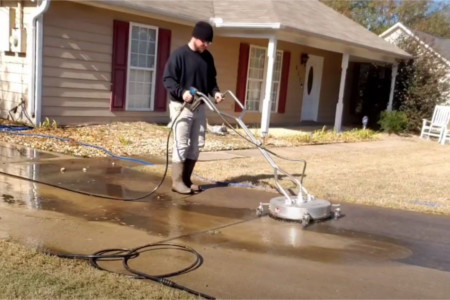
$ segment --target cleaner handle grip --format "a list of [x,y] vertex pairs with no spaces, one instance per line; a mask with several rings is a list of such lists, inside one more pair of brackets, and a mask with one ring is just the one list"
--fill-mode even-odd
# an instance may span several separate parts
[[196,88],[192,87],[190,87],[189,91],[192,96],[193,94],[193,96],[197,94],[198,90]]

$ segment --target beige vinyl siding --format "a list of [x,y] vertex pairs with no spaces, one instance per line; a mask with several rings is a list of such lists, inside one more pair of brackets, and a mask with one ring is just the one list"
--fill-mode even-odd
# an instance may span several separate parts
[[143,17],[102,9],[75,3],[54,1],[45,15],[43,77],[42,117],[56,120],[60,124],[89,123],[101,123],[115,121],[131,121],[168,122],[169,116],[168,112],[122,111],[110,111],[111,83],[111,70],[113,31],[113,21],[116,19],[164,28],[172,30],[171,50],[180,47],[188,41],[192,28]]
[[85,6],[61,2],[52,2],[49,9],[44,18],[43,78],[42,99],[42,118],[54,119],[60,124],[67,124],[63,117],[68,116],[76,117],[77,122],[88,122],[87,117],[93,118],[91,112],[101,110],[100,115],[106,115],[109,111],[111,72],[112,35],[112,22],[101,13],[94,16],[92,10],[87,10]]
[[155,24],[152,20],[141,18],[73,3],[55,1],[51,3],[50,9],[45,15],[45,20],[43,60],[42,118],[54,119],[60,124],[87,123],[101,123],[113,121],[151,120],[166,119],[167,113],[115,111],[110,111],[111,83],[111,69],[113,30],[113,23],[115,19],[153,25]]
[[[23,23],[22,26],[27,29],[26,38],[27,38],[26,45],[27,49],[26,53],[22,53],[6,52],[0,51],[0,117],[3,118],[26,122],[27,120],[22,112],[22,106],[19,107],[14,114],[13,109],[23,101],[28,102],[28,88],[30,80],[30,64],[29,59],[31,35],[30,29],[26,22],[26,21],[35,8],[28,6],[26,6],[31,4],[22,2]],[[16,27],[21,27],[18,6],[18,1],[3,1],[0,5],[2,7],[10,7],[16,9]]]
[[[114,121],[142,120],[152,122],[168,122],[168,112],[122,111],[110,111],[111,70],[113,23],[115,19],[170,29],[172,33],[171,51],[187,43],[191,35],[192,27],[152,19],[69,2],[53,2],[45,17],[42,116],[54,119],[61,124],[84,123],[100,123]],[[339,86],[341,54],[325,51],[278,41],[278,49],[291,51],[291,56],[286,107],[285,113],[281,114],[275,113],[271,114],[271,125],[296,123],[300,121],[305,73],[305,66],[300,64],[300,53],[308,53],[324,57],[324,65],[319,112],[319,122],[333,122]],[[267,47],[268,43],[267,39],[246,39],[222,37],[216,35],[209,49],[214,56],[218,75],[218,84],[222,91],[230,90],[235,94],[237,82],[237,72],[239,60],[239,47],[241,42]],[[247,124],[260,125],[261,113],[246,113],[244,120]],[[218,107],[225,112],[234,113],[234,102],[229,98]],[[209,123],[222,123],[221,119],[212,113],[208,113]]]
[[[46,97],[46,101],[49,107],[58,107],[56,106],[65,107],[73,107],[89,109],[92,107],[90,103],[95,100],[95,98],[91,98],[63,97],[64,98],[58,97]],[[99,103],[97,106],[100,108],[109,109],[110,106],[109,103]]]
[[[217,73],[217,83],[222,93],[228,90],[235,93],[237,81],[237,74],[239,59],[239,49],[241,40],[236,38],[226,38],[214,37],[213,43],[210,45],[208,50],[213,54]],[[234,113],[234,102],[230,97],[225,101],[219,104],[218,108],[222,111],[229,113]],[[223,122],[216,114],[208,110],[207,118],[210,124],[221,123]]]

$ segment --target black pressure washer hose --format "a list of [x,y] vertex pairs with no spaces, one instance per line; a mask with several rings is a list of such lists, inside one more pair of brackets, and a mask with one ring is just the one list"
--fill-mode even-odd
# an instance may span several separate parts
[[[214,297],[179,284],[166,278],[177,276],[194,270],[201,266],[203,262],[203,257],[194,249],[183,245],[164,243],[149,244],[132,249],[121,249],[121,248],[101,250],[93,254],[68,254],[54,253],[46,250],[44,254],[55,256],[62,258],[78,259],[89,260],[91,266],[103,271],[110,271],[99,266],[98,261],[122,260],[124,268],[132,274],[130,277],[137,279],[146,279],[154,281],[169,287],[175,288],[206,299],[216,299]],[[169,249],[187,252],[193,254],[195,258],[194,263],[178,271],[166,274],[153,275],[135,270],[129,266],[128,261],[138,257],[142,252],[158,250]],[[160,181],[152,191],[142,196],[134,198],[121,198],[108,196],[98,195],[81,191],[74,190],[53,184],[16,175],[0,171],[1,174],[16,178],[23,179],[80,194],[113,200],[132,201],[136,201],[148,197],[154,193],[160,188],[166,177],[168,168],[169,158],[169,143],[172,130],[175,122],[181,114],[182,108],[171,125],[166,144],[166,160],[164,173]]]
[[[133,275],[122,274],[120,275],[128,276],[134,279],[145,279],[154,281],[169,287],[178,289],[203,298],[206,299],[216,299],[214,297],[179,284],[167,278],[181,275],[193,271],[201,266],[203,262],[203,257],[195,250],[193,248],[182,245],[167,243],[156,243],[152,244],[149,244],[132,249],[127,249],[117,248],[100,250],[91,255],[75,254],[57,254],[49,252],[46,252],[46,254],[63,258],[88,260],[93,267],[100,270],[115,273],[102,267],[97,263],[100,261],[112,261],[121,260],[125,269]],[[187,267],[177,271],[165,274],[153,275],[136,270],[129,266],[128,261],[131,259],[137,258],[141,253],[155,250],[174,250],[186,252],[194,255],[195,261]]]
[[[122,260],[124,268],[132,274],[130,277],[137,279],[146,279],[154,281],[170,287],[175,288],[206,299],[215,299],[214,297],[194,290],[170,280],[166,278],[180,275],[197,269],[203,262],[203,257],[196,251],[192,248],[182,245],[163,243],[157,243],[153,244],[149,244],[132,249],[105,249],[89,255],[81,254],[58,254],[49,252],[45,252],[45,254],[57,256],[62,258],[79,259],[89,260],[90,264],[94,267],[100,270],[112,272],[99,266],[98,261]],[[138,257],[141,253],[147,251],[160,250],[163,249],[169,249],[183,251],[193,254],[196,258],[194,263],[178,271],[166,274],[153,275],[138,271],[132,268],[128,265],[128,261]],[[162,177],[160,181],[153,190],[141,196],[133,198],[124,198],[100,195],[71,189],[53,184],[16,175],[0,171],[1,174],[16,178],[23,179],[80,194],[113,200],[132,201],[140,200],[149,197],[159,189],[163,183],[167,175],[169,160],[169,145],[171,133],[175,124],[186,104],[185,102],[180,111],[172,122],[166,143],[166,156],[165,169]],[[281,156],[266,148],[254,142],[241,134],[219,113],[219,115],[226,125],[238,135],[250,143],[282,159],[293,161],[300,161],[304,163],[303,174],[306,168],[306,160],[291,159]]]
[[[153,190],[141,196],[132,198],[128,198],[108,196],[76,190],[75,190],[54,184],[24,177],[0,171],[0,175],[1,174],[16,178],[28,180],[33,182],[41,184],[80,194],[90,196],[111,200],[130,201],[136,201],[141,200],[150,196],[156,192],[160,188],[164,181],[167,175],[168,168],[169,162],[169,148],[170,138],[175,121],[179,118],[182,110],[177,114],[177,115],[172,123],[167,137],[166,144],[165,167],[164,172],[159,182]],[[183,105],[184,110],[185,105]]]

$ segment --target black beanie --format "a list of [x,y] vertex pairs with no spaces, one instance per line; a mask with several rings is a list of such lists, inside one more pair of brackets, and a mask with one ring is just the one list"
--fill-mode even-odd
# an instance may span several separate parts
[[193,29],[192,36],[206,42],[212,42],[213,40],[213,30],[212,26],[208,23],[203,21],[198,21]]

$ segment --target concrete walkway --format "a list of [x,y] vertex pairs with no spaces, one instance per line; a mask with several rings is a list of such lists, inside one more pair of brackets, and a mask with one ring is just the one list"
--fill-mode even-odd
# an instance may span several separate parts
[[[277,221],[267,216],[257,218],[254,210],[261,203],[279,195],[262,191],[232,187],[212,186],[204,192],[193,196],[184,196],[171,193],[168,179],[156,193],[139,201],[118,201],[80,194],[36,182],[37,181],[83,192],[121,198],[137,198],[151,191],[159,182],[160,176],[140,173],[133,170],[133,163],[108,159],[80,159],[5,145],[1,149],[0,182],[0,238],[12,238],[29,246],[61,252],[89,254],[105,248],[130,248],[157,242],[170,242],[192,247],[204,257],[203,265],[195,271],[173,278],[175,282],[219,298],[248,299],[313,298],[441,299],[450,296],[450,262],[448,258],[450,251],[450,218],[392,210],[350,205],[341,206],[345,216],[341,219],[318,223],[304,229],[297,223]],[[141,271],[155,274],[173,271],[186,266],[193,258],[169,252],[144,254],[130,264]],[[104,267],[121,272],[120,265],[111,263]],[[203,153],[203,159],[215,159]],[[249,154],[232,152],[231,156]]]

